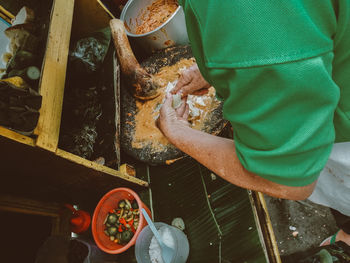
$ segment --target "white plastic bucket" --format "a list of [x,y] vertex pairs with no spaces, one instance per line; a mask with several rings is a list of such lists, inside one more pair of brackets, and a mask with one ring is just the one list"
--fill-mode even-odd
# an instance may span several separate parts
[[[179,229],[161,222],[155,222],[154,224],[158,231],[163,226],[168,227],[174,240],[175,246],[175,252],[171,261],[171,263],[186,263],[189,253],[189,243],[187,238],[185,234]],[[149,253],[149,249],[151,241],[154,236],[148,224],[141,232],[136,242],[135,248],[135,252],[136,258],[138,263],[150,263],[151,261]]]

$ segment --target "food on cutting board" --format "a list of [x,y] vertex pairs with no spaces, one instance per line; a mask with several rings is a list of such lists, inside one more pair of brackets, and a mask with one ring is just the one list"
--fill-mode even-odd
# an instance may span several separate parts
[[[157,79],[157,82],[161,84],[162,88],[159,89],[160,96],[152,100],[142,101],[136,101],[137,112],[134,118],[136,123],[135,128],[135,132],[132,139],[132,146],[135,148],[142,148],[148,145],[152,146],[153,151],[158,152],[164,151],[170,142],[167,139],[158,128],[156,125],[156,121],[159,116],[160,109],[165,99],[165,95],[174,88],[183,70],[190,67],[195,63],[194,59],[182,59],[173,65],[164,67],[157,73],[154,75],[154,79]],[[192,128],[199,130],[205,130],[208,121],[211,117],[212,112],[220,105],[220,101],[217,100],[215,96],[215,89],[211,86],[208,93],[200,96],[194,95],[189,95],[186,102],[189,106],[189,115],[188,120]],[[173,95],[173,107],[177,108],[181,106],[182,101],[179,95]]]
[[135,233],[139,225],[140,214],[138,205],[135,199],[132,200],[124,199],[118,203],[116,208],[109,211],[104,221],[105,228],[104,232],[109,238],[111,242],[117,243],[123,245],[127,244],[131,240]]
[[144,10],[142,10],[136,19],[136,27],[135,34],[143,34],[152,31],[160,26],[167,21],[176,10],[179,6],[177,0],[156,0],[149,6]]
[[182,105],[181,94],[179,93],[173,95],[172,107],[175,109],[179,108]]
[[[164,163],[168,160],[175,160],[184,154],[173,146],[156,126],[156,121],[159,115],[159,111],[164,101],[165,96],[176,84],[183,70],[192,66],[196,62],[189,46],[175,46],[156,51],[149,57],[139,64],[131,48],[125,32],[125,27],[123,22],[117,19],[113,19],[110,23],[111,29],[116,51],[123,75],[126,79],[124,89],[127,92],[122,92],[123,108],[125,109],[121,112],[122,120],[122,137],[121,144],[125,151],[138,159],[149,163],[156,164]],[[223,128],[225,124],[222,118],[221,103],[215,98],[215,89],[211,87],[208,93],[201,96],[188,96],[187,104],[189,105],[190,113],[189,121],[192,128],[212,134],[218,134]],[[174,107],[178,107],[181,102],[177,99],[174,103]],[[134,98],[130,98],[132,94]]]

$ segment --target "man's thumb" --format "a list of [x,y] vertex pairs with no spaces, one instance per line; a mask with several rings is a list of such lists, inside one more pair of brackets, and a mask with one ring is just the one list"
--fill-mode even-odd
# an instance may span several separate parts
[[166,95],[166,99],[164,103],[165,106],[170,107],[171,107],[173,98],[173,95],[171,93],[167,93]]

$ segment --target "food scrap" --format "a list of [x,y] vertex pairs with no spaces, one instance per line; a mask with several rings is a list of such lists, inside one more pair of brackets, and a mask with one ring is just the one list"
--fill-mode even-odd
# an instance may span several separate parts
[[118,205],[116,209],[111,209],[107,215],[104,221],[105,228],[104,232],[109,238],[112,242],[117,243],[123,245],[127,244],[133,237],[138,227],[140,218],[139,208],[136,200],[135,199],[131,201],[127,199],[122,199],[124,200],[119,201]]

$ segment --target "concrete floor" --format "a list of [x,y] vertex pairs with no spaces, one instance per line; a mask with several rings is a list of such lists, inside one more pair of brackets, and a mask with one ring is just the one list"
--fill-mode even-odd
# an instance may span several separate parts
[[[308,201],[293,201],[273,198],[268,196],[265,196],[266,201],[273,227],[281,256],[286,256],[298,252],[304,251],[310,248],[317,247],[323,240],[337,231],[334,219],[329,209],[329,208],[318,205]],[[293,236],[293,232],[297,232],[297,236]]]

